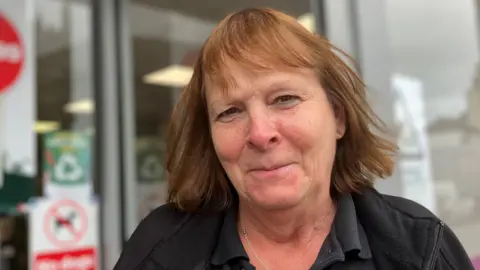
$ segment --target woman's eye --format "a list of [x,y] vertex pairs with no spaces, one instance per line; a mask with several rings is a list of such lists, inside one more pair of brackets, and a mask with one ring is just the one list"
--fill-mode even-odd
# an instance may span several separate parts
[[284,96],[280,96],[275,99],[275,103],[284,104],[285,104],[298,100],[298,97],[293,95],[282,95]]
[[217,118],[219,119],[231,117],[233,115],[241,111],[239,110],[241,109],[239,109],[235,107],[231,107],[233,108],[230,108],[226,110],[219,114]]

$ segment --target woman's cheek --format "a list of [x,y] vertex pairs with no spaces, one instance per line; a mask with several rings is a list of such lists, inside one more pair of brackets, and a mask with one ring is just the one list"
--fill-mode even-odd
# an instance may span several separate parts
[[241,123],[222,123],[220,127],[215,127],[212,131],[212,137],[215,149],[218,156],[221,161],[228,162],[238,160],[243,150],[245,142],[245,137],[243,128]]

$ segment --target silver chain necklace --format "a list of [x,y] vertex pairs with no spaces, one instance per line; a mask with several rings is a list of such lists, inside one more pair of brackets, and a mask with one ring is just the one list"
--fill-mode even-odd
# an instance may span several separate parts
[[[269,269],[266,264],[258,255],[252,245],[248,237],[248,234],[243,223],[243,219],[239,218],[241,227],[241,232],[247,244],[255,257],[260,263],[264,270],[269,270]],[[335,206],[333,206],[333,211],[335,211]]]
[[269,270],[269,269],[262,259],[259,257],[249,240],[247,232],[245,228],[241,219],[240,220],[241,226],[242,226],[241,230],[242,234],[245,239],[247,244],[255,257],[260,263],[265,270]]

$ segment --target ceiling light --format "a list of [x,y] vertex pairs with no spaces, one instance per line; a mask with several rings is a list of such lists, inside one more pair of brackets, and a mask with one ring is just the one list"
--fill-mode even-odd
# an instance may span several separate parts
[[34,129],[36,133],[41,134],[46,133],[57,130],[60,128],[60,124],[59,122],[51,121],[37,121],[34,126]]
[[93,100],[89,99],[85,99],[83,100],[79,100],[69,103],[65,105],[64,110],[69,113],[76,114],[89,114],[94,112],[95,108]]
[[151,84],[161,85],[171,87],[183,87],[188,84],[193,74],[193,70],[191,67],[179,65],[171,65],[159,70],[153,72],[148,74],[143,77],[143,81],[146,83]]

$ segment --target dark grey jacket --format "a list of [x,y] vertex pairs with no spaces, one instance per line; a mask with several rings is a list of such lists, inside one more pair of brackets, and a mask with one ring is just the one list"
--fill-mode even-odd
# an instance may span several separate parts
[[[374,261],[377,269],[387,270],[391,269],[446,270],[471,270],[473,267],[464,249],[450,228],[429,211],[417,203],[398,197],[383,195],[372,189],[368,189],[360,194],[352,194],[359,221],[364,226],[373,255]],[[217,241],[224,216],[224,212],[212,215],[184,213],[177,211],[169,204],[156,209],[146,218],[142,221],[128,242],[114,270],[159,270],[163,269],[180,270],[205,269]]]

